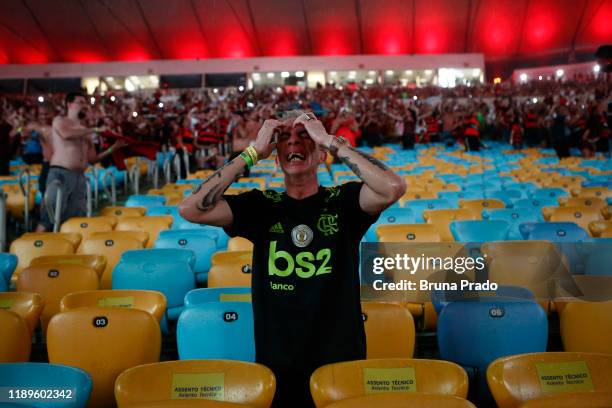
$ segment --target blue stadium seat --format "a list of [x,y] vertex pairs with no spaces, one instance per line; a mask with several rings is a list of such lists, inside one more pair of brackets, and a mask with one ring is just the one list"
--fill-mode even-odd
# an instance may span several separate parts
[[219,287],[215,288],[200,288],[192,290],[185,295],[184,303],[186,308],[196,306],[202,303],[216,302],[239,301],[236,299],[250,299],[251,291],[251,287]]
[[462,221],[452,221],[449,226],[454,239],[459,242],[474,242],[476,243],[494,241],[500,241],[508,239],[508,235],[510,227],[508,222],[501,220],[466,220]]
[[11,253],[6,253],[2,252],[4,253],[0,253],[0,282],[1,280],[0,286],[3,282],[7,288],[9,288],[12,275],[18,263],[18,257]]
[[578,250],[579,255],[584,265],[584,271],[585,275],[612,276],[612,238],[601,238],[597,239],[589,239],[579,245]]
[[527,222],[519,225],[519,229],[524,239],[533,240],[546,240],[554,242],[578,242],[583,240],[589,238],[589,233],[573,222],[534,222],[536,223]]
[[112,289],[139,289],[159,291],[165,295],[167,300],[167,304],[166,315],[167,319],[172,321],[177,319],[184,307],[184,298],[187,292],[196,288],[194,273],[188,264],[183,262],[177,262],[174,260],[164,260],[154,259],[139,263],[119,263],[113,271],[112,282]]
[[161,206],[165,205],[167,199],[165,196],[155,195],[132,195],[128,197],[128,198],[125,204],[126,207],[146,207],[146,208],[154,206]]
[[229,237],[225,232],[223,228],[209,225],[192,223],[188,221],[181,217],[175,219],[171,229],[180,230],[184,230],[203,229],[211,232],[215,232],[217,236],[216,240],[217,248],[223,250],[227,248]]
[[120,260],[121,263],[137,263],[161,261],[165,261],[184,262],[188,264],[193,271],[196,261],[196,255],[191,249],[175,248],[150,248],[148,249],[144,249],[130,250],[126,251],[121,255]]
[[411,224],[415,222],[412,211],[408,208],[394,207],[390,207],[381,213],[378,219],[367,231],[364,237],[366,242],[377,242],[378,240],[375,231],[377,226],[384,224]]
[[527,288],[518,286],[500,285],[496,291],[459,290],[432,290],[431,295],[432,303],[437,314],[439,315],[443,308],[451,302],[464,301],[472,301],[477,298],[481,299],[486,298],[492,298],[491,301],[498,298],[523,299],[534,299],[533,293]]
[[415,200],[410,200],[405,203],[404,207],[409,209],[413,212],[415,223],[424,223],[423,213],[425,210],[436,209],[440,209],[457,208],[448,201],[443,199],[419,199]]
[[537,189],[538,187],[535,183],[527,182],[512,182],[504,184],[504,189],[509,190],[517,190],[522,192],[523,196],[525,198],[529,196],[532,191]]
[[557,202],[556,198],[551,198],[532,198],[516,200],[513,205],[513,208],[534,208],[540,210],[544,207],[553,206],[558,206],[558,202]]
[[217,251],[216,240],[216,233],[212,233],[204,229],[196,229],[194,230],[171,230],[161,231],[154,245],[154,248],[161,248],[188,249],[192,250],[195,255],[195,264],[193,268],[198,283],[206,283],[208,272],[211,266],[211,257]]
[[517,190],[494,190],[492,191],[485,191],[485,195],[487,199],[497,199],[503,201],[506,207],[509,207],[513,205],[513,201],[523,198],[521,191]]
[[458,203],[460,199],[481,199],[485,198],[483,191],[440,191],[438,194],[439,199],[442,199],[447,201],[451,204],[452,208],[458,208]]
[[508,222],[510,226],[510,229],[508,235],[508,239],[513,240],[518,240],[523,239],[518,226],[522,223],[531,222],[544,222],[540,209],[525,207],[521,207],[519,208],[491,209],[483,210],[482,215],[484,220],[502,220]]
[[247,302],[210,302],[187,308],[180,315],[177,326],[177,341],[179,357],[181,360],[192,359],[222,359],[237,360],[255,362],[254,330],[253,323],[252,305]]
[[568,192],[561,188],[539,188],[531,192],[531,199],[540,199],[549,198],[556,199],[560,197],[564,197],[569,195]]
[[[71,394],[68,398],[28,399],[21,400],[14,406],[30,406],[40,408],[54,407],[59,408],[85,408],[87,404],[92,388],[92,380],[88,373],[79,368],[56,364],[25,362],[27,363],[8,363],[0,364],[0,389],[4,389],[4,398],[8,398],[7,389],[59,390],[70,390]],[[0,408],[5,406],[0,400]]]
[[146,212],[146,216],[151,216],[170,215],[175,219],[180,217],[177,206],[169,206],[161,205],[157,206],[153,206],[147,207]]
[[[437,324],[437,330],[440,358],[460,364],[476,377],[477,395],[476,399],[482,402],[491,400],[486,381],[486,371],[489,364],[498,358],[517,354],[546,351],[548,336],[548,323],[546,314],[539,304],[532,300],[503,298],[505,299],[486,299],[452,302],[442,309]],[[478,406],[489,406],[485,402]]]

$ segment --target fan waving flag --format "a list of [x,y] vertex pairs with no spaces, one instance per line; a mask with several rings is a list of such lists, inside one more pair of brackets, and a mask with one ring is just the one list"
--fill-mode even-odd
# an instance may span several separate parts
[[131,157],[144,157],[150,160],[156,160],[156,154],[160,148],[160,142],[141,141],[127,137],[109,131],[105,131],[100,134],[101,137],[105,139],[105,143],[112,145],[116,140],[123,139],[127,144],[127,145],[113,152],[112,154],[115,165],[119,170],[125,170],[125,159]]

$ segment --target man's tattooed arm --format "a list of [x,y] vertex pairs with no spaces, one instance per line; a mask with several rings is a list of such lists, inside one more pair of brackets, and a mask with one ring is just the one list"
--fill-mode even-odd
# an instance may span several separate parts
[[375,158],[350,146],[343,145],[337,149],[337,157],[353,171],[364,183],[367,193],[360,196],[360,204],[363,210],[374,213],[381,211],[388,206],[397,200],[404,194],[406,187],[405,181],[382,162]]

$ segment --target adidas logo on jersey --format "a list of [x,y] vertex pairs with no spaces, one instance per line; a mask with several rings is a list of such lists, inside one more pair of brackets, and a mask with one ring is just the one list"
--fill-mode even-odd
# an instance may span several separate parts
[[278,233],[284,233],[284,230],[282,224],[279,222],[278,222],[272,226],[269,231],[269,232]]

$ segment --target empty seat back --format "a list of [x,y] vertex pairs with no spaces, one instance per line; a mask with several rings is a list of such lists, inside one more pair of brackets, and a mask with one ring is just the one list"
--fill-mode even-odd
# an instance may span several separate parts
[[410,358],[413,356],[415,341],[415,327],[413,318],[408,309],[398,304],[378,302],[362,302],[361,306],[366,336],[367,354],[367,359],[388,358]]
[[561,335],[565,351],[608,353],[612,355],[612,300],[597,302],[577,301],[568,303],[560,314],[560,321]]
[[31,261],[30,266],[51,265],[70,264],[79,265],[93,269],[99,277],[102,277],[104,271],[107,263],[105,256],[103,255],[70,254],[68,255],[55,255],[43,256],[35,258]]
[[165,248],[188,249],[192,250],[195,256],[195,263],[193,268],[197,281],[203,283],[207,281],[207,276],[211,266],[211,258],[213,253],[217,251],[215,236],[211,236],[206,230],[200,229],[196,230],[175,230],[161,231],[154,245],[155,248]]
[[38,325],[40,317],[44,307],[44,300],[38,293],[26,292],[4,292],[0,294],[0,310],[7,310],[15,313],[25,320],[31,334]]
[[475,242],[475,243],[506,240],[508,237],[510,226],[508,222],[501,220],[468,220],[466,221],[452,221],[450,224],[450,230],[455,240],[461,242]]
[[254,331],[252,305],[247,302],[210,302],[187,308],[182,312],[178,320],[177,331],[177,341],[180,360],[193,359],[225,359],[255,362]]
[[346,399],[327,405],[327,408],[365,408],[374,407],[397,408],[411,407],[418,408],[437,408],[441,407],[448,408],[475,408],[474,404],[467,400],[459,397],[448,395],[441,395],[417,393],[382,393]]
[[329,364],[319,368],[312,374],[310,381],[311,394],[317,407],[325,407],[332,403],[355,397],[359,397],[374,393],[391,392],[422,393],[457,396],[463,398],[467,397],[468,379],[466,372],[459,366],[449,361],[421,359],[375,359],[373,360],[362,360]]
[[74,253],[75,247],[72,243],[60,237],[47,236],[43,238],[39,236],[22,236],[11,243],[10,248],[10,252],[14,254],[18,257],[18,264],[15,270],[14,275],[18,274],[20,270],[30,265],[31,260],[37,257],[47,255],[65,255]]
[[441,240],[440,235],[434,225],[428,224],[393,224],[389,225],[383,224],[376,227],[376,234],[379,242],[440,242]]
[[219,288],[200,288],[189,291],[185,296],[185,307],[189,307],[196,306],[202,303],[215,302],[243,301],[250,302],[251,300],[251,287],[221,287]]
[[[115,393],[119,408],[126,407],[131,407],[135,404],[145,404],[165,402],[171,406],[173,401],[190,401],[194,403],[194,407],[208,400],[216,400],[226,402],[236,403],[255,408],[268,408],[271,404],[275,390],[275,377],[271,370],[262,365],[238,361],[208,360],[191,360],[187,361],[172,361],[143,365],[131,368],[122,373],[117,379],[115,387]],[[181,392],[177,387],[198,388],[197,393]]]
[[[0,337],[0,363],[15,362],[21,362],[28,361],[30,357],[31,343],[31,332],[24,319],[17,314],[7,310],[0,310]],[[0,375],[0,385],[3,379]]]
[[93,387],[88,407],[109,407],[114,405],[114,384],[118,375],[126,369],[142,364],[158,361],[161,347],[161,336],[158,322],[148,313],[135,309],[113,308],[80,308],[57,314],[50,321],[47,333],[48,358],[51,363],[63,364],[84,369],[93,379]]
[[612,390],[612,356],[608,354],[554,352],[515,355],[499,358],[490,365],[487,371],[488,383],[499,408],[510,408],[519,407],[522,403],[548,395],[555,394],[581,391],[590,393],[608,391]]

